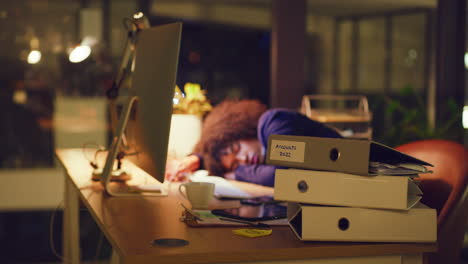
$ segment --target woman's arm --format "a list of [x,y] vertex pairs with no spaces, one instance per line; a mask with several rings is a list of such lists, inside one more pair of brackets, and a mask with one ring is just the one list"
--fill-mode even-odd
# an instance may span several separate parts
[[274,187],[274,177],[275,169],[281,167],[270,165],[242,165],[237,167],[235,171],[235,180],[248,182],[266,186]]

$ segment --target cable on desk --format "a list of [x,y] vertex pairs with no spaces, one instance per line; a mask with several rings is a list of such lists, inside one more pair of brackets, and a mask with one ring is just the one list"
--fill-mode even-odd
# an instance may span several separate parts
[[102,247],[103,241],[104,236],[103,235],[102,231],[100,231],[99,236],[98,244],[97,245],[95,254],[93,262],[97,262],[99,258],[100,252]]
[[64,201],[62,200],[57,206],[53,212],[52,212],[49,225],[49,240],[52,253],[59,259],[62,261],[63,261],[63,256],[57,253],[54,243],[53,233],[53,229],[55,218],[56,212],[57,212],[59,208],[63,206]]
[[[97,163],[97,157],[100,152],[108,151],[106,150],[108,149],[96,143],[90,142],[91,143],[86,143],[82,145],[82,151],[83,155],[93,169],[98,169],[99,167]],[[87,157],[85,150],[88,147],[86,146],[91,146],[89,145],[97,147],[92,160]]]

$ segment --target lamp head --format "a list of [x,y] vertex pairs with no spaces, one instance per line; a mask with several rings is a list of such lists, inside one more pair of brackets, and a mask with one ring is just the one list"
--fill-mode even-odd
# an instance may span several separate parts
[[141,12],[136,12],[132,17],[132,21],[137,30],[146,29],[144,28],[149,28],[150,26],[148,18]]

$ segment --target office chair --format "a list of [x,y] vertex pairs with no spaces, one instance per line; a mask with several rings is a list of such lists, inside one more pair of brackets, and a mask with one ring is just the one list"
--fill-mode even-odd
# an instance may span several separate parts
[[438,252],[428,254],[426,256],[428,263],[460,263],[460,254],[463,243],[464,235],[467,226],[468,210],[468,193],[467,189],[468,177],[468,149],[462,145],[448,140],[431,139],[412,142],[396,147],[397,150],[433,164],[433,173],[423,174],[420,175],[420,187],[424,194],[421,201],[428,206],[437,210],[438,216]]

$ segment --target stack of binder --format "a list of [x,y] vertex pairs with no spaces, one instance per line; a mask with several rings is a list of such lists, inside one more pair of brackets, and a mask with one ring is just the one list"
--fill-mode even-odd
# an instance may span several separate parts
[[437,238],[437,220],[436,211],[420,203],[422,193],[414,179],[420,173],[429,173],[426,167],[432,165],[379,143],[367,140],[340,139],[277,135],[272,135],[269,139],[269,143],[266,160],[267,164],[288,167],[288,169],[277,169],[275,174],[275,200],[288,201],[288,218],[290,226],[300,240],[328,241],[395,242],[435,242]]

